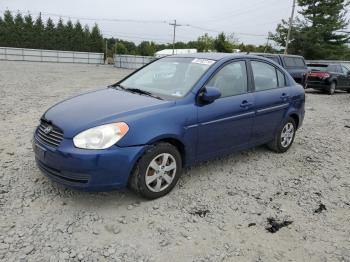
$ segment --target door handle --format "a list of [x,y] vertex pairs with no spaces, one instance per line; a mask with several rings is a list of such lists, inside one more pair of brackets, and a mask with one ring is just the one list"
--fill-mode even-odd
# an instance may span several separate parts
[[240,107],[245,108],[249,107],[253,105],[253,103],[246,100],[244,100],[244,102],[243,100],[240,106]]
[[291,96],[287,95],[289,94],[283,93],[280,98],[283,100],[285,100],[289,98]]

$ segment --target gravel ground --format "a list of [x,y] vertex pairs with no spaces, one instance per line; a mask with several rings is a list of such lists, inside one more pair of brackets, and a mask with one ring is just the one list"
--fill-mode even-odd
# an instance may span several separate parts
[[304,125],[297,135],[294,146],[286,154],[275,154],[263,147],[248,150],[198,165],[185,171],[177,186],[169,195],[154,201],[146,201],[129,192],[89,193],[73,191],[52,183],[36,168],[31,147],[32,133],[42,113],[56,102],[76,94],[115,82],[130,71],[105,66],[9,62],[1,61],[0,66],[0,110],[1,114],[0,141],[0,260],[5,261],[210,261],[350,261],[350,94],[339,92],[333,97],[307,90],[307,111]]

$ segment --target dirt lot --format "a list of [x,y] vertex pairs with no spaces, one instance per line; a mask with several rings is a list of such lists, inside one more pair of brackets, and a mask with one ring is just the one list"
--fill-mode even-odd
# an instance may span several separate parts
[[333,97],[311,91],[307,93],[307,113],[303,128],[298,132],[294,146],[285,154],[279,155],[261,147],[211,161],[186,170],[173,192],[164,198],[153,201],[146,201],[129,192],[89,193],[72,191],[51,183],[36,167],[31,146],[31,137],[41,115],[48,107],[67,97],[115,82],[129,71],[103,66],[9,62],[0,62],[0,106],[1,118],[0,133],[0,260],[5,261],[169,261],[350,261],[350,94],[339,92]]

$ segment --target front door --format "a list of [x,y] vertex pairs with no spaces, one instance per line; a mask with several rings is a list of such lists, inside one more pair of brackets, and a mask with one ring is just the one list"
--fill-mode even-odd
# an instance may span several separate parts
[[247,66],[245,61],[234,61],[223,66],[211,79],[206,86],[217,87],[221,92],[223,96],[210,104],[198,106],[198,137],[197,152],[198,160],[204,160],[219,154],[247,146],[250,141],[254,115],[254,98],[252,94],[248,92],[248,87]]

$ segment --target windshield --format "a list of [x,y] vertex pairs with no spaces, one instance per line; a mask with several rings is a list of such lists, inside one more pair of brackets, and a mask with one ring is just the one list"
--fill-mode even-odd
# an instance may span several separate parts
[[167,57],[154,62],[137,72],[119,84],[126,89],[138,89],[160,96],[179,98],[184,96],[191,90],[194,85],[215,61],[206,59],[190,58]]

